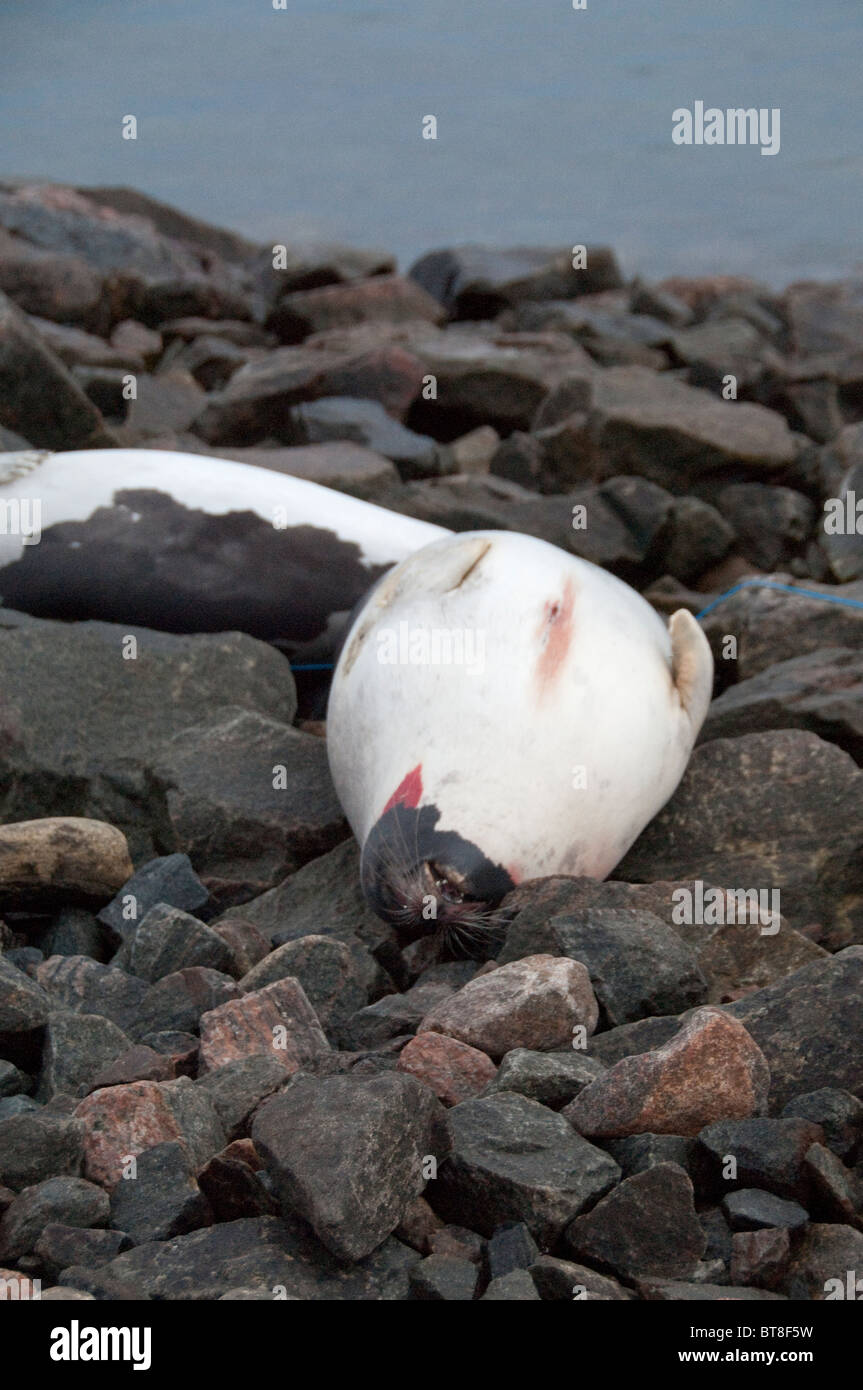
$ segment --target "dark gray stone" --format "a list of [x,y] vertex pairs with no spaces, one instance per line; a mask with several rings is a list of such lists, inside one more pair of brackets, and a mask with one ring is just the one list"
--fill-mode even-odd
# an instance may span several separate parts
[[98,919],[121,940],[134,933],[135,927],[158,902],[194,914],[207,905],[209,898],[208,891],[192,867],[188,855],[177,853],[150,860],[140,868],[111,902],[99,912]]
[[[819,1127],[804,1119],[752,1117],[746,1119],[718,1121],[702,1130],[698,1137],[698,1158],[704,1165],[704,1187],[721,1193],[730,1186],[762,1189],[777,1196],[806,1204],[809,1194],[809,1180],[804,1163],[806,1153],[812,1144],[821,1142],[823,1134]],[[732,1176],[724,1176],[728,1158],[733,1158],[737,1168]]]
[[410,1272],[410,1286],[412,1299],[423,1301],[471,1301],[475,1296],[479,1279],[478,1267],[469,1260],[442,1254],[433,1254],[414,1265]]
[[20,1034],[37,1029],[45,1025],[50,1007],[50,1002],[43,988],[14,964],[7,953],[0,956],[0,1034]]
[[795,1230],[806,1224],[809,1219],[809,1212],[797,1202],[787,1201],[768,1192],[753,1188],[744,1188],[729,1194],[723,1199],[722,1206],[732,1231],[747,1231],[763,1228],[784,1228]]
[[57,1093],[84,1096],[97,1073],[128,1050],[130,1043],[125,1033],[107,1018],[98,1015],[52,1010],[46,1026],[41,1075],[37,1095],[39,1100],[48,1100]]
[[146,983],[113,966],[102,964],[84,956],[57,956],[49,959],[37,968],[37,980],[46,991],[53,1009],[70,1011],[81,1015],[96,1015],[109,1020],[124,1032],[131,1034],[139,1018],[140,1007],[147,992]]
[[679,1135],[646,1133],[619,1139],[606,1140],[603,1145],[606,1150],[619,1165],[626,1178],[646,1170],[660,1163],[673,1163],[691,1175],[695,1146],[694,1140]]
[[286,1074],[283,1065],[272,1055],[261,1054],[238,1059],[207,1073],[195,1084],[208,1095],[214,1106],[229,1139],[233,1139],[244,1133],[250,1116],[263,1100],[285,1084]]
[[548,1053],[535,1052],[527,1049],[515,1049],[504,1055],[496,1076],[482,1092],[485,1096],[504,1091],[517,1092],[554,1110],[559,1110],[573,1099],[583,1088],[599,1078],[606,1070],[603,1064],[579,1051]]
[[48,1278],[55,1281],[62,1270],[71,1265],[92,1268],[97,1268],[108,1263],[124,1250],[130,1248],[131,1242],[125,1232],[97,1229],[83,1229],[57,1222],[49,1222],[40,1233],[33,1250]]
[[152,983],[187,967],[200,966],[227,973],[232,962],[232,953],[228,944],[222,937],[187,912],[159,902],[147,912],[124,949],[128,956],[128,971]]
[[16,1114],[0,1120],[0,1183],[17,1191],[48,1178],[61,1175],[78,1176],[82,1167],[84,1127],[83,1122],[68,1115],[40,1113]]
[[517,1269],[492,1280],[482,1296],[482,1300],[493,1301],[541,1301],[533,1279],[527,1269]]
[[783,1117],[796,1117],[809,1120],[823,1129],[827,1146],[845,1163],[854,1163],[859,1148],[863,1140],[863,1102],[847,1091],[831,1087],[823,1087],[814,1091],[794,1096],[785,1106],[782,1112]]
[[52,1222],[61,1222],[68,1226],[82,1227],[103,1226],[108,1222],[109,1204],[107,1195],[101,1187],[75,1176],[56,1176],[24,1188],[0,1219],[0,1258],[8,1264],[32,1250],[45,1226]]
[[705,1235],[695,1213],[692,1184],[684,1171],[672,1162],[657,1165],[626,1179],[585,1215],[577,1217],[566,1229],[564,1242],[567,1252],[607,1273],[626,1279],[647,1278],[685,1278],[693,1272],[702,1256],[706,1242]]
[[112,1190],[110,1204],[110,1223],[113,1228],[127,1233],[134,1244],[168,1240],[210,1223],[212,1216],[208,1203],[199,1187],[186,1150],[180,1143],[168,1142],[158,1144],[138,1155],[136,1177],[122,1180]]

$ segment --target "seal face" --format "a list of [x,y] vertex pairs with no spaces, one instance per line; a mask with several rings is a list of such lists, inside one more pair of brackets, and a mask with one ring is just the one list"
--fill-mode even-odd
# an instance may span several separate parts
[[489,929],[500,898],[521,879],[557,873],[604,878],[671,794],[682,775],[711,696],[713,663],[707,640],[689,612],[676,612],[668,627],[635,591],[597,567],[533,538],[505,532],[474,532],[434,542],[404,561],[381,580],[357,613],[335,672],[328,709],[328,745],[333,781],[362,849],[363,888],[371,907],[409,936],[439,929],[466,947]]

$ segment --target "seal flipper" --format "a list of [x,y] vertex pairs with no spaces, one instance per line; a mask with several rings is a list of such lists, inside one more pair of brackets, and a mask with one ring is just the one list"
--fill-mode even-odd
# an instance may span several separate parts
[[704,720],[712,697],[714,664],[711,650],[705,634],[692,614],[687,609],[679,609],[670,618],[668,627],[672,650],[672,679],[689,722],[693,741]]

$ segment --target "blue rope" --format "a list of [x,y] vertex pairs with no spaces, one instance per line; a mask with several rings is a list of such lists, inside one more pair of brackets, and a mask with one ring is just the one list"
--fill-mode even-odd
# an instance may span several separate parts
[[[819,592],[771,581],[755,578],[742,581],[720,595],[696,615],[696,620],[700,621],[704,618],[726,599],[747,588],[760,587],[840,605],[863,610],[863,601]],[[300,665],[292,665],[292,672],[303,672],[333,670],[335,663],[315,663]]]
[[755,578],[742,581],[719,596],[700,612],[694,616],[700,621],[723,601],[741,590],[752,587],[762,587],[799,596],[807,597],[858,609],[863,609],[863,601],[831,595],[794,586],[786,585],[772,581]]

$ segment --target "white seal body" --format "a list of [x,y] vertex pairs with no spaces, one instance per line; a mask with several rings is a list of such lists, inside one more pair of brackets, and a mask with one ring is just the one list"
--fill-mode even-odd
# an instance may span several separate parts
[[711,696],[713,665],[708,642],[691,615],[681,609],[667,626],[640,595],[616,577],[543,541],[510,532],[467,532],[432,543],[397,566],[372,590],[348,634],[334,677],[328,709],[328,747],[334,784],[363,851],[363,884],[374,909],[407,927],[406,878],[451,902],[492,903],[522,879],[559,873],[605,878],[671,794],[682,776]]

